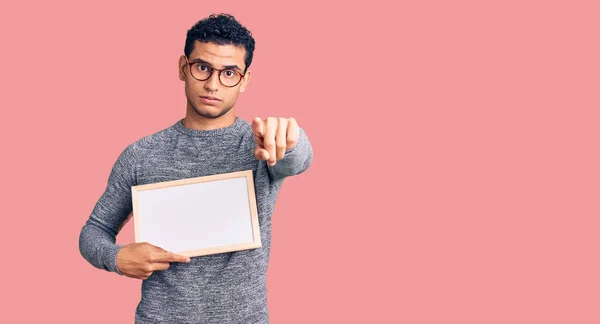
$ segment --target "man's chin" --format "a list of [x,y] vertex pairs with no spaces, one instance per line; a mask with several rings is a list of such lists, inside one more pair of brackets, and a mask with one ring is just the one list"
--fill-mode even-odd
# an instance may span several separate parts
[[223,109],[220,109],[214,106],[202,106],[200,107],[193,107],[193,108],[197,114],[205,118],[211,119],[215,119],[220,117],[224,115],[227,111]]

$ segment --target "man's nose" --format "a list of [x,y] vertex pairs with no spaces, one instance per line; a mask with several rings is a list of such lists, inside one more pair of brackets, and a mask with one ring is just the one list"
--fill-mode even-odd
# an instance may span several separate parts
[[205,81],[205,85],[204,86],[207,90],[212,91],[217,91],[219,86],[219,72],[217,71],[213,71],[213,72],[210,77],[210,78]]

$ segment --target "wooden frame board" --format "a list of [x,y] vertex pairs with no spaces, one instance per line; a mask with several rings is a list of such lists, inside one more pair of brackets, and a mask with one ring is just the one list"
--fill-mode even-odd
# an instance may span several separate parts
[[258,248],[262,246],[261,242],[252,170],[236,172],[132,186],[132,195],[135,242],[147,242],[172,252],[190,257]]

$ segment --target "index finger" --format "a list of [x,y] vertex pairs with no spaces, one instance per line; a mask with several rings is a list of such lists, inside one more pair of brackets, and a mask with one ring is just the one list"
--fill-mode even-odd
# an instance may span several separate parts
[[262,136],[264,135],[264,125],[262,119],[259,117],[255,117],[252,123],[252,128],[253,132],[257,135]]
[[181,255],[170,252],[163,252],[165,253],[160,253],[155,256],[152,260],[154,262],[190,262],[190,258],[186,256]]

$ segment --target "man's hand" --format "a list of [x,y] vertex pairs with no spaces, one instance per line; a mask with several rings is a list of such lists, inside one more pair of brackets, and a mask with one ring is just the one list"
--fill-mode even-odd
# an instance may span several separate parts
[[128,277],[139,279],[147,279],[154,271],[161,270],[165,270],[169,268],[171,262],[190,262],[190,258],[167,251],[159,247],[158,247],[145,242],[141,243],[135,243],[122,247],[117,256],[117,267],[122,274]]
[[276,161],[283,158],[286,151],[296,145],[299,137],[299,128],[298,124],[294,118],[271,117],[267,117],[264,122],[257,116],[252,123],[252,128],[256,145],[254,154],[257,160],[266,160],[270,166],[276,165]]

